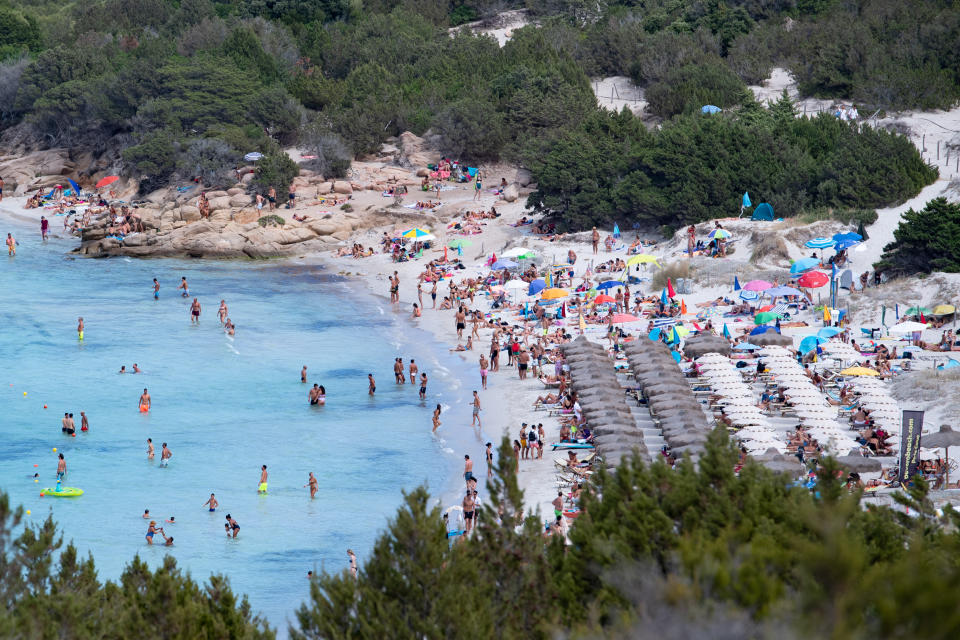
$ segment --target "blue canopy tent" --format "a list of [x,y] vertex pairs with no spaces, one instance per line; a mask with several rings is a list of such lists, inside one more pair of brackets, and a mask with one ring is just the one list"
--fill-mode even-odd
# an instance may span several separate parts
[[750,220],[759,221],[774,221],[774,211],[772,206],[768,203],[760,203],[755,209]]
[[711,114],[716,113],[722,111],[720,108],[714,105],[704,105],[701,109],[702,114]]

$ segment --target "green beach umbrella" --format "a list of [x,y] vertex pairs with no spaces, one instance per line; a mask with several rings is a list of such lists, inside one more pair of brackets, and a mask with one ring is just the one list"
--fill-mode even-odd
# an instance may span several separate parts
[[448,247],[456,249],[472,246],[472,241],[465,239],[456,239],[448,243]]
[[931,310],[929,308],[917,306],[912,307],[908,308],[904,315],[909,316],[919,316],[921,313],[926,315],[931,313]]
[[761,312],[756,315],[754,321],[756,325],[765,324],[774,321],[777,319],[782,319],[782,315],[770,312]]

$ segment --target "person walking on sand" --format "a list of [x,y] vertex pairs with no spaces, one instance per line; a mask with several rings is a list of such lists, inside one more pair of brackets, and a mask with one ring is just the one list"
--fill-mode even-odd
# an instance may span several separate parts
[[49,222],[45,216],[41,216],[40,226],[41,232],[42,241],[46,241],[48,239],[49,227]]
[[472,415],[472,426],[481,427],[481,423],[479,415],[481,408],[478,392],[474,389],[473,393],[472,408],[473,406]]
[[480,196],[482,189],[482,178],[480,170],[478,169],[475,175],[474,185],[475,191],[473,200],[478,200]]
[[432,299],[432,309],[436,309],[436,299],[437,295],[438,281],[435,280],[432,285],[430,294]]
[[439,418],[441,414],[441,404],[438,403],[435,408],[433,412],[432,422],[433,424],[432,432],[436,432],[438,428],[441,424]]
[[374,396],[376,389],[376,385],[374,377],[372,373],[368,374],[368,395]]
[[301,383],[307,383],[307,367],[305,364],[302,368],[301,373]]
[[268,478],[267,465],[263,464],[261,468],[261,472],[260,479],[258,487],[258,494],[266,494],[268,486],[267,480]]
[[208,507],[208,512],[214,512],[218,506],[218,502],[215,497],[215,493],[211,493],[209,499],[201,506]]
[[162,445],[160,465],[162,467],[166,467],[169,465],[169,461],[172,456],[172,453],[165,441]]
[[144,388],[143,392],[139,400],[139,410],[144,413],[148,412],[151,407],[151,398],[146,388]]
[[157,278],[153,278],[153,286],[154,300],[159,299],[159,295],[160,285]]
[[83,341],[84,337],[84,322],[82,317],[79,317],[78,320],[77,329],[78,337],[79,341]]
[[591,237],[592,248],[594,256],[598,254],[598,248],[600,240],[600,235],[597,229],[597,227],[593,227]]
[[464,307],[460,306],[456,314],[455,313],[456,328],[458,340],[462,339],[463,331],[465,328],[465,316]]
[[191,324],[198,324],[200,316],[201,310],[201,306],[197,298],[194,298],[190,308],[191,318]]
[[182,277],[181,282],[178,286],[178,290],[182,288],[182,292],[181,296],[185,298],[189,297],[189,292],[188,285],[186,277]]
[[16,241],[12,234],[8,232],[6,240],[6,244],[8,248],[8,256],[12,257],[16,255]]
[[147,441],[148,445],[147,454],[148,460],[154,459],[155,453],[154,446],[152,442],[152,438],[148,438]]
[[308,477],[308,484],[303,487],[309,487],[311,499],[315,498],[315,496],[318,490],[318,482],[313,473],[314,472],[309,472]]

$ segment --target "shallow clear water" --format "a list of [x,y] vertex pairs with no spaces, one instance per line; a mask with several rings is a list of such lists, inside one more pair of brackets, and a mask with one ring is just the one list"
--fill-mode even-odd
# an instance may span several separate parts
[[[462,462],[463,445],[477,440],[469,428],[468,389],[459,388],[467,367],[355,284],[326,275],[321,269],[290,264],[76,259],[65,255],[72,243],[54,239],[45,245],[21,231],[18,257],[0,256],[0,353],[6,366],[0,382],[0,486],[38,522],[50,512],[81,551],[92,551],[102,578],[115,578],[136,553],[156,566],[168,552],[199,581],[221,571],[283,635],[293,610],[307,597],[307,569],[338,571],[346,567],[345,548],[352,547],[362,559],[402,499],[401,491],[426,482],[435,493],[449,492]],[[414,357],[430,378],[427,403],[418,401],[416,385],[395,386],[391,366],[395,356]],[[40,489],[55,483],[56,446],[68,463],[67,485],[85,489],[78,499],[39,497]],[[177,524],[164,526],[176,539],[173,549],[145,545],[145,508],[159,522],[174,514]],[[199,326],[190,326],[187,301],[174,290],[183,274],[204,308]],[[73,412],[79,430],[81,409],[90,417],[91,431],[72,438],[60,433],[64,411]],[[457,407],[446,414],[440,439],[430,434],[431,409],[437,403]],[[225,335],[215,314],[223,297],[238,331],[233,340]],[[327,387],[327,406],[309,407],[305,395],[314,381]],[[237,540],[225,539],[224,518],[229,511],[242,527]],[[269,495],[256,495],[261,464],[269,465]],[[147,386],[154,404],[148,415],[137,412],[138,397]],[[309,470],[316,474],[321,489],[313,502],[304,488]],[[169,468],[158,467],[162,441],[174,452]],[[145,373],[118,375],[119,366],[137,362]],[[201,506],[214,491],[221,505],[215,514]],[[372,400],[367,394],[367,372],[377,376],[377,394]],[[85,341],[77,341],[76,317],[84,316]],[[162,282],[160,300],[152,298],[152,277]],[[311,385],[301,385],[298,371],[306,363]],[[146,457],[146,438],[154,439],[156,459]]]

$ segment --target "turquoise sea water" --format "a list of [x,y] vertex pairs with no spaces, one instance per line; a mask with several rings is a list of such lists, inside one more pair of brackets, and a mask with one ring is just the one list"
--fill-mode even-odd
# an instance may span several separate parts
[[[0,257],[0,355],[6,364],[0,382],[0,486],[39,523],[49,512],[82,552],[92,551],[102,579],[115,578],[136,553],[155,567],[169,553],[200,582],[214,572],[222,572],[283,635],[294,610],[306,597],[308,569],[338,571],[346,567],[346,547],[354,548],[361,560],[400,503],[402,491],[426,482],[435,495],[449,495],[461,466],[463,448],[479,449],[469,425],[469,392],[457,380],[476,373],[355,284],[329,276],[322,269],[292,264],[74,258],[65,254],[72,242],[52,239],[46,245],[21,231],[17,258]],[[397,356],[414,357],[430,378],[427,402],[419,402],[415,385],[395,386],[390,365]],[[78,499],[39,497],[41,488],[55,484],[55,447],[65,455],[69,471],[65,485],[85,489]],[[173,549],[145,545],[146,508],[176,541]],[[174,290],[183,274],[203,306],[200,326],[190,326],[188,302]],[[223,333],[215,313],[223,297],[238,331],[233,339]],[[439,402],[456,408],[444,414],[440,439],[430,434],[431,409]],[[308,407],[306,396],[314,381],[326,386],[327,406]],[[61,433],[63,412],[73,412],[79,433],[73,439]],[[242,528],[236,541],[225,537],[224,517],[230,512]],[[261,464],[269,465],[269,495],[256,495]],[[149,388],[154,409],[141,415],[136,406],[143,387]],[[321,488],[313,502],[303,487],[313,470]],[[162,442],[174,452],[169,468],[158,467]],[[145,373],[118,375],[119,366],[137,362]],[[201,506],[214,491],[221,505],[215,514]],[[377,376],[377,395],[367,397],[367,372]],[[88,414],[92,430],[80,434],[80,410]],[[85,340],[77,341],[77,316],[85,318]],[[154,439],[156,459],[146,459],[147,437]],[[299,383],[299,370],[308,364],[309,386]],[[153,277],[161,281],[160,300],[152,299]],[[173,514],[177,525],[162,523]]]

